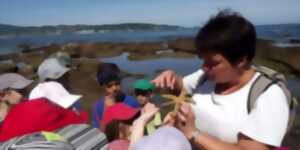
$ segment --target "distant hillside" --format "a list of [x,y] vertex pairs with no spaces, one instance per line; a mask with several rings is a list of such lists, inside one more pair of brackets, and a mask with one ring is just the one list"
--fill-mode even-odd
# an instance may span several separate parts
[[85,31],[93,32],[106,31],[118,31],[145,30],[172,30],[181,28],[183,28],[179,26],[167,25],[159,25],[155,24],[139,23],[126,23],[122,24],[118,24],[96,25],[68,25],[46,26],[42,26],[38,27],[32,26],[27,27],[8,25],[4,24],[0,24],[0,35],[29,35],[52,34],[73,33],[75,33]]

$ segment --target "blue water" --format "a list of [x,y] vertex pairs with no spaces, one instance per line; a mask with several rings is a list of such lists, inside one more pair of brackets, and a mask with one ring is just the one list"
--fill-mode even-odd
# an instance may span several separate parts
[[[117,64],[120,68],[121,69],[131,73],[144,74],[147,76],[144,78],[152,79],[156,76],[158,72],[156,71],[170,69],[175,71],[179,74],[183,76],[184,76],[193,72],[197,70],[201,67],[202,63],[202,62],[198,57],[188,58],[164,58],[148,60],[138,61],[131,61],[127,59],[128,55],[128,53],[124,53],[121,55],[116,57],[106,58],[99,58],[100,61],[105,62],[109,62]],[[122,83],[122,87],[125,91],[129,91],[133,89],[131,87],[136,80],[135,78],[125,78]]]
[[155,41],[163,41],[178,37],[190,37],[194,36],[197,30],[193,28],[189,29],[186,29],[162,31],[120,31],[99,33],[83,34],[75,34],[53,35],[31,36],[7,37],[0,37],[0,54],[17,51],[21,50],[17,48],[17,45],[22,44],[29,44],[35,47],[49,45],[55,43],[61,44],[64,43],[77,42],[81,43],[92,42],[116,42],[114,43],[123,42],[139,42],[144,41],[148,42]]
[[[153,41],[163,41],[180,37],[194,37],[199,29],[200,28],[183,28],[178,30],[158,31],[120,31],[99,33],[83,34],[74,34],[52,35],[26,36],[10,37],[0,36],[0,54],[18,51],[21,51],[17,47],[17,45],[22,44],[29,44],[33,46],[33,47],[44,46],[55,43],[62,44],[62,43],[79,42],[139,42],[144,41],[148,42]],[[280,43],[284,43],[288,42],[290,38],[296,39],[300,39],[300,24],[288,24],[286,25],[270,25],[256,26],[257,34],[259,38],[270,39]]]

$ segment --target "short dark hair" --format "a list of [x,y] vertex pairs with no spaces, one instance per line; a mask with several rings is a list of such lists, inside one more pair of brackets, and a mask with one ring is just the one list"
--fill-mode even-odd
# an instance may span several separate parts
[[255,54],[256,40],[256,34],[254,25],[249,21],[237,13],[227,9],[226,9],[219,12],[216,16],[211,18],[200,30],[197,35],[195,41],[197,52],[200,57],[202,53],[213,52],[217,52],[222,54],[231,64],[235,64],[241,57],[246,57],[248,61],[252,60]]
[[110,63],[104,63],[98,66],[97,75],[97,80],[99,84],[100,85],[102,86],[107,84],[113,81],[117,81],[120,82],[121,80],[120,72],[121,72],[119,68],[116,64]]

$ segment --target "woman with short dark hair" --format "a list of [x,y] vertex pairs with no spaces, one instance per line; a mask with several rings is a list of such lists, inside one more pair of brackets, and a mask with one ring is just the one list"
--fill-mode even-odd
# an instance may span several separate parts
[[281,88],[276,84],[270,85],[258,98],[255,104],[255,108],[248,114],[247,106],[248,95],[251,87],[261,74],[251,67],[252,61],[255,54],[256,35],[254,26],[246,19],[240,15],[231,11],[225,10],[209,20],[202,28],[197,35],[195,40],[198,55],[203,61],[202,68],[195,72],[184,77],[179,76],[173,71],[169,70],[162,73],[152,81],[159,87],[167,87],[179,91],[183,88],[191,95],[196,104],[195,105],[183,104],[177,116],[180,121],[178,127],[196,147],[211,150],[231,150],[235,149],[260,150],[264,150],[280,146],[287,129],[289,114],[289,109],[286,96]]

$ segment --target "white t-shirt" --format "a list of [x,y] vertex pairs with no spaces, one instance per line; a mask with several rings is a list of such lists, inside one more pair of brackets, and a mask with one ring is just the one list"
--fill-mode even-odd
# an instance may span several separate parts
[[196,117],[196,125],[199,130],[226,142],[237,143],[238,137],[238,133],[241,133],[253,139],[262,143],[274,146],[280,146],[286,131],[288,122],[289,113],[289,109],[285,94],[279,86],[275,84],[270,86],[264,93],[260,95],[256,102],[256,106],[248,115],[247,108],[247,100],[249,91],[251,86],[260,73],[256,73],[248,83],[239,90],[227,95],[220,95],[214,94],[214,90],[215,84],[210,81],[206,81],[198,87],[196,87],[199,78],[205,73],[200,69],[194,73],[185,76],[183,80],[184,86],[189,94],[193,91],[195,92],[192,97],[196,103],[193,107]]

